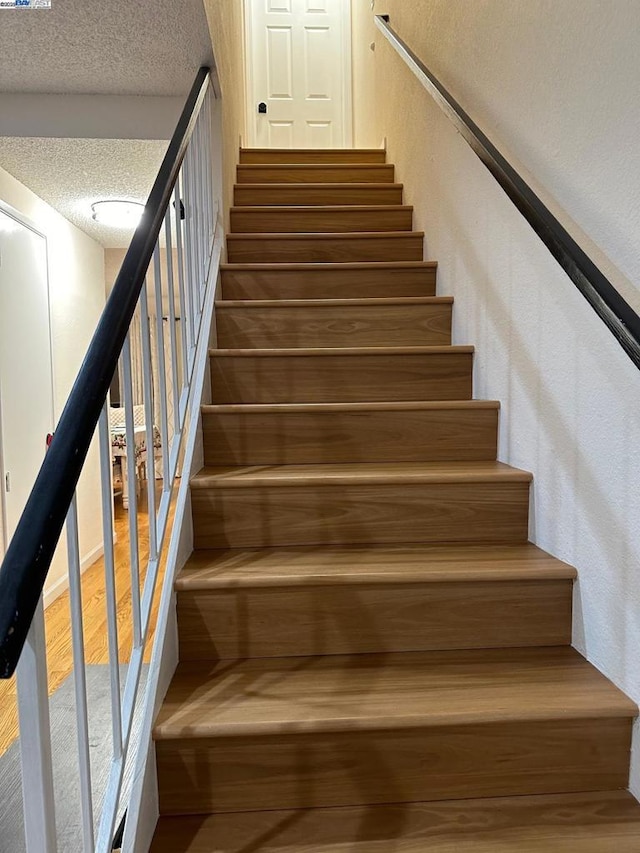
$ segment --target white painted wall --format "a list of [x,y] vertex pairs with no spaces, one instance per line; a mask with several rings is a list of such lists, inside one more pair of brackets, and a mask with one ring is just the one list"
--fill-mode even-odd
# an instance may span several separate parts
[[[101,246],[82,232],[0,167],[0,199],[31,219],[39,230],[47,236],[54,379],[54,405],[56,422],[61,413],[104,304],[105,298],[104,271],[104,253]],[[79,486],[79,521],[81,558],[84,568],[100,556],[102,547],[101,508],[99,493],[99,461],[94,441]],[[66,588],[66,551],[59,547],[45,587],[45,601],[49,603]]]
[[[476,345],[475,396],[502,400],[499,458],[534,473],[530,534],[536,543],[579,568],[575,595],[574,644],[600,669],[638,702],[640,697],[640,374],[434,103],[373,25],[370,0],[354,0],[356,146],[376,145],[387,136],[388,159],[397,165],[397,179],[405,183],[406,202],[415,205],[415,227],[426,231],[426,257],[439,260],[439,293],[455,295],[454,342]],[[640,90],[636,85],[640,51],[636,0],[602,3],[597,0],[482,0],[396,0],[387,7],[378,0],[375,12],[390,12],[392,26],[444,82],[501,150],[535,176],[539,188],[574,233],[582,233],[619,288],[640,310],[640,162],[636,153],[640,119]],[[640,795],[640,732],[636,731],[631,782],[634,793]]]

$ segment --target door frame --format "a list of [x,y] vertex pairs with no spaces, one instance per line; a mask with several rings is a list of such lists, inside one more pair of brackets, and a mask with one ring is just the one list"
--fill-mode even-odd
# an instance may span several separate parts
[[[28,229],[44,240],[45,252],[46,300],[46,309],[49,346],[49,361],[50,365],[49,378],[51,389],[51,403],[50,422],[53,430],[55,423],[55,390],[52,321],[48,240],[47,236],[30,217],[0,199],[0,211],[7,216]],[[1,524],[0,547],[0,559],[4,557],[8,544],[7,511],[5,493],[5,481],[6,473],[2,429],[3,425],[2,412],[2,387],[0,382],[0,517]]]
[[[344,147],[349,148],[353,147],[353,87],[352,78],[353,74],[352,29],[352,0],[340,0],[340,7],[345,9],[342,33],[342,52],[345,59],[345,73],[342,80],[343,128]],[[244,123],[247,138],[246,143],[247,147],[255,147],[256,139],[254,113],[255,109],[253,85],[254,81],[253,71],[251,62],[253,37],[252,24],[252,4],[256,0],[243,0],[242,7],[243,31],[243,61],[246,105]],[[243,142],[241,137],[241,147]]]

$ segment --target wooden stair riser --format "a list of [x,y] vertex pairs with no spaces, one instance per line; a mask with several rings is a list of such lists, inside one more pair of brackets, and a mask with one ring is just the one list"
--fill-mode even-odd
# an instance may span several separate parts
[[403,232],[310,234],[283,235],[275,234],[228,234],[227,239],[227,255],[229,263],[341,263],[411,261],[420,261],[423,257],[423,233],[407,231]]
[[377,184],[373,183],[357,184],[325,184],[235,184],[234,189],[234,206],[272,205],[401,205],[403,200],[403,185],[388,183]]
[[527,541],[529,484],[525,482],[462,482],[455,483],[378,484],[235,487],[227,488],[191,488],[195,548],[256,548],[292,545],[421,542],[425,543],[454,542],[510,543]]
[[472,353],[451,351],[432,354],[302,355],[212,355],[211,361],[212,400],[217,403],[371,402],[381,401],[434,400],[464,400],[472,397]]
[[426,650],[568,645],[571,635],[572,580],[542,581],[397,584],[356,584],[255,587],[210,591],[178,591],[178,620],[181,661],[413,651]]
[[496,459],[499,408],[477,405],[472,401],[468,404],[434,404],[433,408],[409,408],[410,404],[394,409],[356,407],[350,411],[344,408],[289,409],[262,411],[258,409],[204,410],[202,415],[205,461],[206,465],[231,465],[363,462],[424,461],[467,461]]
[[386,163],[386,153],[384,149],[281,149],[259,148],[241,148],[239,154],[239,163],[244,164],[268,164],[317,163],[324,164],[333,163],[352,164],[375,163]]
[[237,183],[313,183],[394,183],[394,166],[389,164],[319,165],[296,165],[292,164],[276,165],[238,165],[237,170]]
[[246,266],[235,267],[223,265],[221,269],[222,299],[296,299],[422,297],[435,295],[437,269],[435,264],[421,263],[404,264],[371,266],[361,265],[329,267],[322,265],[299,265],[290,268],[273,265],[265,268]]
[[374,853],[499,853],[604,853],[614,847],[616,853],[636,853],[640,848],[640,806],[630,793],[621,791],[431,802],[329,809],[250,812],[203,816],[160,818],[150,853],[245,853],[259,850],[263,853]]
[[250,303],[239,306],[218,305],[216,309],[217,343],[220,348],[324,347],[442,345],[451,345],[452,303],[444,300],[432,303],[331,305],[293,306],[254,306]]
[[412,231],[413,208],[406,206],[369,207],[361,206],[291,207],[275,206],[270,207],[233,207],[230,213],[231,231],[239,233],[279,233],[368,232],[387,232]]
[[606,790],[627,787],[631,726],[630,719],[587,719],[532,720],[424,728],[291,735],[165,740],[156,743],[161,814],[186,814],[355,805]]

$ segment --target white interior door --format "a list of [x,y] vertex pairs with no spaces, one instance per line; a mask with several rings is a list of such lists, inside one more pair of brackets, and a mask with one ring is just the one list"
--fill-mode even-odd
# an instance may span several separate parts
[[350,0],[245,0],[245,15],[249,120],[247,124],[250,146],[284,148],[317,148],[348,147],[352,145],[351,116],[351,95]]
[[46,244],[45,238],[4,209],[0,208],[0,457],[4,539],[6,545],[14,531],[43,459],[46,447],[46,437],[53,427],[52,366]]

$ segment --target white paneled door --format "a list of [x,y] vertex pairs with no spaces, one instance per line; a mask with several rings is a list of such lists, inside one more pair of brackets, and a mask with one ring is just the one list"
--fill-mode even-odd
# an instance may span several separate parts
[[[46,437],[53,427],[52,369],[46,239],[9,212],[0,208],[0,462],[2,499],[0,505],[4,512],[3,538],[7,544],[14,531],[36,477],[46,451]],[[3,550],[0,539],[0,558]]]
[[248,100],[249,118],[247,126],[250,147],[303,148],[351,147],[351,70],[350,25],[351,3],[347,0],[245,0]]

